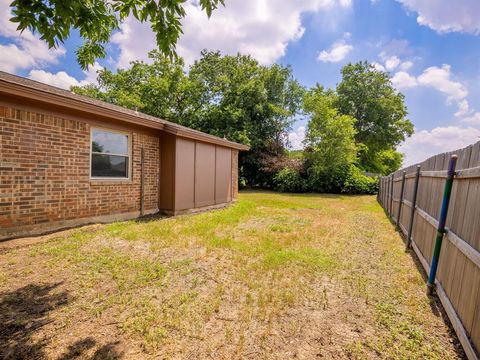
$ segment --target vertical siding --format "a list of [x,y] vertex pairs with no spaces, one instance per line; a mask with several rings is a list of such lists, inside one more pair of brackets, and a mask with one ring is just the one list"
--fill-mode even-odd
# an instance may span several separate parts
[[215,145],[200,142],[196,142],[195,167],[195,207],[201,207],[215,204]]
[[235,199],[238,197],[238,184],[239,186],[238,179],[238,150],[233,150],[231,151],[232,157],[232,164],[231,168],[232,174],[232,198]]
[[190,209],[195,207],[194,201],[195,163],[195,141],[185,139],[177,137],[176,144],[176,159],[175,170],[176,174],[175,179],[175,210],[181,210]]
[[176,146],[176,139],[174,135],[162,133],[160,139],[160,176],[159,180],[160,184],[160,204],[159,208],[162,210],[173,211],[175,207],[175,168]]
[[229,202],[231,201],[232,182],[231,161],[231,149],[222,147],[220,146],[216,146],[216,167],[215,171],[216,175],[215,194],[215,203],[218,204]]

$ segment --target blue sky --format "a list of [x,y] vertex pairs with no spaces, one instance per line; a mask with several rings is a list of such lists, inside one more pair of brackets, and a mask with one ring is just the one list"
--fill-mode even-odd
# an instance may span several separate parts
[[[291,66],[295,77],[306,87],[318,83],[333,88],[340,80],[340,70],[346,63],[364,60],[372,61],[379,69],[390,72],[393,84],[405,95],[410,120],[415,124],[416,133],[399,147],[406,156],[405,163],[410,164],[436,153],[464,146],[480,139],[480,1],[476,0],[269,0],[226,0],[226,7],[218,10],[209,19],[199,10],[194,1],[187,3],[187,16],[184,21],[184,34],[178,44],[178,51],[189,64],[196,59],[202,49],[219,50],[227,54],[239,52],[251,54],[263,64],[280,63]],[[87,71],[82,71],[76,63],[75,50],[81,41],[75,33],[66,43],[56,50],[49,49],[36,35],[26,31],[20,36],[9,21],[8,0],[0,0],[0,69],[9,72],[61,87],[95,82],[95,71],[104,66],[113,69],[125,67],[134,59],[146,59],[147,54],[155,45],[154,37],[147,24],[140,24],[129,18],[113,36],[108,48],[108,57],[101,60]],[[293,148],[299,148],[304,135],[305,121],[299,120],[293,127],[290,137]]]

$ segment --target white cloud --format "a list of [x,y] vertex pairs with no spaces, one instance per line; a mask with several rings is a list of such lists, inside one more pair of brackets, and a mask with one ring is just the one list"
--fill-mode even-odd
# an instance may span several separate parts
[[396,56],[392,56],[385,59],[385,68],[390,71],[395,69],[396,68],[397,68],[400,63],[400,59]]
[[424,86],[431,87],[447,95],[447,100],[450,101],[454,100],[459,101],[463,100],[468,94],[467,90],[463,84],[451,78],[451,69],[450,65],[445,64],[440,67],[433,66],[426,69],[424,71],[417,79],[419,84]]
[[470,111],[469,106],[467,99],[464,99],[458,102],[458,104],[459,110],[454,114],[455,117],[459,117],[466,116],[469,112]]
[[[351,0],[300,0],[287,2],[280,0],[229,0],[225,6],[214,11],[210,19],[206,15],[200,8],[198,2],[190,0],[186,5],[186,16],[183,20],[183,33],[177,45],[177,50],[187,63],[191,63],[198,58],[202,49],[219,50],[224,54],[234,54],[238,52],[251,55],[265,65],[272,63],[284,55],[288,44],[302,37],[305,30],[301,22],[301,17],[303,13],[340,8],[344,9],[351,7]],[[112,42],[120,47],[120,55],[118,61],[118,67],[127,67],[130,61],[137,59],[147,60],[147,52],[156,47],[155,37],[147,23],[141,24],[129,17],[121,26],[121,30],[112,37]]]
[[96,84],[97,72],[98,71],[104,68],[97,63],[94,65],[89,67],[89,70],[85,71],[86,79],[79,81],[62,70],[56,73],[52,73],[42,70],[31,70],[28,76],[28,78],[47,84],[61,88],[69,90],[71,86],[84,86],[90,84]]
[[288,134],[288,138],[290,143],[290,148],[294,150],[298,150],[303,149],[304,145],[303,146],[303,142],[305,138],[305,133],[306,129],[305,126],[300,126],[295,130],[291,132]]
[[476,112],[462,119],[463,122],[473,125],[480,125],[480,112]]
[[317,60],[324,62],[339,62],[343,60],[353,49],[352,45],[346,43],[346,40],[351,37],[351,33],[345,33],[343,39],[339,40],[332,44],[332,46],[327,50],[321,51],[318,55]]
[[61,88],[65,89],[69,89],[71,86],[75,86],[82,85],[78,80],[64,72],[65,71],[60,71],[54,74],[43,70],[31,70],[28,76],[28,78],[47,84]]
[[427,26],[440,33],[453,32],[466,32],[476,34],[480,34],[480,2],[477,0],[399,0],[408,10],[418,13],[417,22],[422,25]]
[[405,71],[400,71],[394,74],[391,80],[394,86],[399,89],[406,89],[418,86],[422,86],[432,88],[446,95],[447,104],[454,102],[458,105],[458,110],[455,114],[456,117],[466,116],[470,111],[469,104],[467,100],[468,92],[467,88],[460,82],[453,79],[450,65],[445,64],[441,67],[433,66],[424,70],[423,73],[416,78]]
[[380,71],[384,71],[382,72],[386,71],[385,67],[382,64],[375,62],[372,63],[372,64],[376,70]]
[[399,70],[405,71],[409,70],[413,65],[413,62],[411,61],[404,61],[406,62],[402,62],[399,67],[401,69]]
[[392,83],[396,89],[405,89],[414,87],[418,85],[417,80],[414,76],[412,76],[406,72],[402,71],[398,71],[391,79]]
[[62,46],[56,49],[49,49],[47,44],[41,40],[29,30],[24,30],[22,34],[16,30],[17,25],[9,21],[12,15],[9,8],[10,0],[0,0],[0,36],[7,38],[10,43],[2,45],[0,45],[0,70],[14,73],[19,70],[34,67],[40,67],[46,64],[54,64],[58,62],[58,58],[64,55],[66,51]]
[[422,161],[433,155],[462,148],[480,140],[480,129],[473,127],[448,126],[446,127],[437,127],[429,131],[425,130],[416,132],[409,138],[405,142],[401,144],[398,150],[405,154],[404,166],[408,166]]
[[412,56],[408,41],[404,40],[393,40],[386,44],[379,43],[377,46],[382,46],[383,50],[379,54],[379,58],[381,59],[381,63],[374,62],[373,64],[377,70],[386,71],[392,71],[396,69],[400,71],[406,71],[410,69],[414,64],[412,60],[408,60],[402,61],[400,57],[408,56],[408,57]]

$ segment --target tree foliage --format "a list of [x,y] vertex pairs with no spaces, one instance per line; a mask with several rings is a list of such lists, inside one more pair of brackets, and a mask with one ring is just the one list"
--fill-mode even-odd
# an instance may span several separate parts
[[249,56],[240,55],[232,56],[222,56],[217,52],[203,52],[200,60],[194,63],[189,72],[190,80],[201,87],[202,99],[202,105],[187,125],[206,132],[246,144],[252,148],[250,152],[241,154],[242,175],[248,179],[249,185],[267,187],[272,187],[273,175],[266,171],[262,171],[263,165],[270,158],[283,154],[287,138],[287,131],[296,115],[301,108],[303,89],[293,77],[290,68],[276,64],[269,66],[260,66],[256,60]]
[[[93,64],[96,58],[102,58],[106,56],[105,45],[109,42],[112,32],[118,29],[121,21],[130,16],[141,22],[149,22],[153,31],[156,35],[156,41],[160,52],[169,57],[176,57],[175,45],[182,31],[182,25],[181,20],[186,16],[184,0],[159,1],[155,0],[117,0],[113,1],[95,0],[14,0],[11,4],[13,16],[10,20],[17,23],[20,31],[27,29],[38,32],[51,48],[57,46],[68,38],[72,29],[78,30],[84,42],[77,50],[77,58],[80,66],[84,69]],[[202,9],[210,17],[213,10],[220,5],[224,5],[224,0],[199,0],[198,2]]]
[[[405,118],[407,114],[402,95],[393,88],[387,75],[374,69],[367,63],[349,64],[342,70],[343,78],[336,90],[327,90],[318,85],[307,91],[293,78],[291,69],[280,65],[262,66],[252,57],[243,55],[223,56],[218,52],[203,51],[200,58],[187,69],[181,59],[170,59],[158,50],[150,53],[151,62],[133,61],[131,68],[114,73],[105,69],[99,73],[97,86],[73,87],[72,91],[169,120],[214,135],[248,145],[252,150],[240,154],[240,179],[242,184],[254,187],[275,188],[284,191],[306,191],[358,193],[375,191],[375,180],[364,175],[364,171],[386,173],[399,169],[403,156],[396,150],[397,144],[413,132],[411,122]],[[287,133],[294,119],[300,114],[308,118],[304,153],[286,151]]]
[[242,153],[240,159],[241,177],[246,178],[250,186],[272,186],[274,174],[262,169],[264,165],[271,158],[282,156],[285,150],[288,129],[295,115],[300,111],[303,89],[293,77],[290,68],[275,64],[271,66],[263,66],[250,56],[239,55],[233,56],[223,56],[218,52],[202,52],[202,56],[185,72],[182,59],[172,60],[155,50],[150,55],[152,63],[133,62],[131,68],[114,73],[108,70],[100,71],[98,78],[99,86],[74,87],[72,91],[169,120],[217,136],[248,145],[252,148],[248,153]]
[[398,145],[413,133],[413,124],[406,118],[407,110],[404,101],[404,96],[393,87],[388,74],[377,70],[369,62],[359,62],[355,64],[348,64],[342,70],[342,80],[338,85],[336,91],[338,95],[335,104],[341,114],[348,115],[356,119],[355,123],[356,133],[355,140],[359,148],[359,165],[366,171],[385,173],[396,169],[401,163],[401,155],[395,151]]
[[320,192],[340,192],[351,165],[356,161],[357,149],[355,142],[355,119],[351,116],[340,114],[334,106],[336,99],[335,93],[331,90],[325,90],[318,85],[306,94],[304,102],[305,111],[310,117],[307,129],[305,143],[306,147],[307,171],[311,189]]

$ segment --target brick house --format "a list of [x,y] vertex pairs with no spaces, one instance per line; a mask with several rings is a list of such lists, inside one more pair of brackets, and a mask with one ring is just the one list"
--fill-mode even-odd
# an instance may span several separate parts
[[0,71],[0,239],[29,235],[90,223],[131,219],[143,215],[160,212],[170,215],[224,206],[236,198],[238,190],[238,152],[249,147],[175,124],[167,121],[6,73]]

